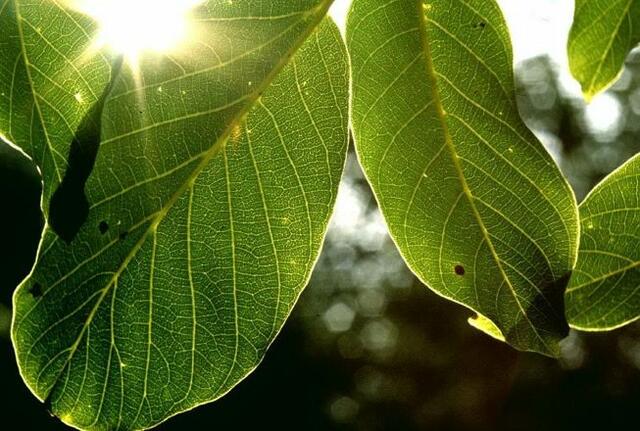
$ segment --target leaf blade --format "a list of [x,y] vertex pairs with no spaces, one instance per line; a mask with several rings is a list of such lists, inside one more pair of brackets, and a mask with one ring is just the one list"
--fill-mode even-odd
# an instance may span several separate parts
[[640,295],[638,295],[640,258],[637,245],[640,190],[638,180],[640,168],[640,156],[635,156],[607,177],[591,192],[580,206],[582,230],[582,236],[577,267],[566,294],[568,319],[572,327],[587,331],[609,331],[626,325],[640,318]]
[[572,74],[580,83],[585,97],[588,101],[611,85],[619,77],[625,59],[630,50],[640,42],[640,3],[635,0],[596,1],[576,0],[574,21],[570,32],[568,46],[569,63]]
[[465,1],[393,1],[355,0],[348,25],[348,46],[352,56],[353,86],[352,113],[357,151],[394,239],[405,259],[418,277],[440,295],[473,309],[495,324],[510,343],[520,349],[556,355],[558,342],[568,330],[563,315],[562,293],[576,258],[578,229],[576,204],[571,190],[549,156],[522,123],[515,106],[511,50],[506,25],[495,2]]
[[[142,102],[133,76],[128,70],[119,75],[105,105],[102,117],[102,141],[85,191],[90,204],[88,219],[70,243],[60,240],[52,229],[46,229],[35,270],[15,294],[15,313],[12,335],[23,377],[38,398],[50,401],[54,413],[67,423],[83,429],[138,429],[150,427],[175,414],[222,396],[257,366],[307,282],[324,237],[345,158],[347,138],[348,63],[337,28],[328,22],[315,31],[331,2],[328,1],[211,3],[202,17],[222,34],[218,56],[166,59],[159,65],[156,59],[140,65],[145,84]],[[30,293],[35,285],[41,286],[42,296]],[[193,93],[204,88],[208,97]]]

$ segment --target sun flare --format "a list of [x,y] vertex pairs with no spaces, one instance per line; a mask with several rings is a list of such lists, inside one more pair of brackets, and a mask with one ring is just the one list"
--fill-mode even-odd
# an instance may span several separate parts
[[99,27],[99,32],[95,41],[95,47],[101,49],[105,47],[117,53],[124,55],[128,62],[135,64],[143,52],[167,53],[175,50],[188,39],[192,30],[190,24],[190,14],[193,8],[204,0],[73,0],[72,4],[75,9],[95,19]]

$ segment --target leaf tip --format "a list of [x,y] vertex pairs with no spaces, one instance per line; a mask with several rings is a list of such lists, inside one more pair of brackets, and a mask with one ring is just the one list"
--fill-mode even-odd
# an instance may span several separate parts
[[495,323],[486,317],[478,313],[477,316],[468,318],[469,325],[473,327],[495,339],[499,341],[506,342],[506,339],[499,328],[497,327]]

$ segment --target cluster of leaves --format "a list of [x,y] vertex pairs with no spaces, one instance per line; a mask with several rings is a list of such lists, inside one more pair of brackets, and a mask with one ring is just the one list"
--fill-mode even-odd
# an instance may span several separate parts
[[[322,245],[343,169],[351,123],[357,153],[395,242],[410,268],[430,289],[478,313],[470,324],[520,349],[554,356],[570,325],[583,330],[607,330],[640,317],[640,157],[635,157],[605,180],[578,207],[572,190],[548,153],[520,119],[515,101],[510,38],[502,13],[494,0],[354,0],[348,21],[346,43],[326,15],[332,0],[211,0],[202,2],[190,17],[199,30],[180,54],[144,55],[134,69],[106,49],[92,49],[98,28],[94,20],[56,1],[0,0],[0,131],[2,139],[29,156],[42,174],[45,226],[33,271],[15,292],[12,336],[21,374],[32,392],[68,425],[83,429],[143,429],[225,394],[258,365],[306,285]],[[568,49],[572,70],[589,99],[614,81],[629,50],[639,41],[640,0],[576,0],[576,15]]]

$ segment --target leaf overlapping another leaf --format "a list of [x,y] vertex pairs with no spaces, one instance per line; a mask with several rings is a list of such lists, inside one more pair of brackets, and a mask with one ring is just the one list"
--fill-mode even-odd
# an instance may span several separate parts
[[348,63],[337,28],[329,22],[319,25],[331,2],[318,0],[207,1],[193,13],[198,26],[205,29],[181,54],[142,57],[137,74],[125,65],[119,74],[112,73],[108,53],[86,54],[96,27],[93,22],[53,1],[2,1],[0,49],[3,58],[13,58],[11,74],[0,70],[0,89],[6,100],[0,111],[0,131],[31,155],[41,170],[46,190],[42,204],[47,215],[56,192],[73,166],[72,145],[84,142],[77,135],[102,93],[108,91],[97,122],[99,132],[94,165],[83,187],[89,211],[74,237],[63,241],[50,224],[46,227],[35,269],[14,296],[15,313],[12,334],[22,376],[37,397],[50,401],[52,411],[70,425],[84,429],[140,429],[150,427],[175,414],[222,396],[257,366],[305,286],[320,249],[345,159],[347,136]]
[[601,331],[615,329],[640,318],[640,155],[637,155],[601,182],[587,197],[580,207],[582,234],[577,266],[566,294],[568,320],[570,324],[579,329],[591,331]]
[[520,349],[555,355],[558,351],[557,343],[569,330],[564,315],[563,294],[576,259],[578,243],[578,218],[574,194],[549,155],[520,120],[515,101],[510,40],[504,19],[494,0],[354,0],[347,28],[347,44],[352,57],[353,101],[352,119],[357,152],[397,245],[414,272],[435,291],[478,312],[481,316],[474,324]]

